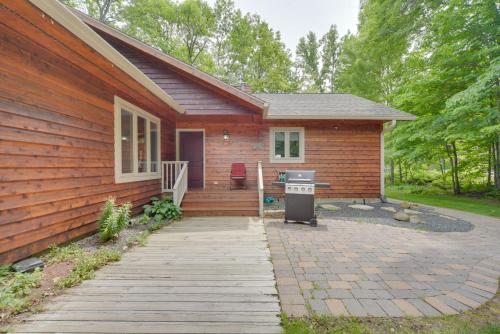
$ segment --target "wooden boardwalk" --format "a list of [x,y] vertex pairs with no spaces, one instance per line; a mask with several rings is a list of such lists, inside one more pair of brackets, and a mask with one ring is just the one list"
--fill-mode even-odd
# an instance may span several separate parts
[[258,218],[238,217],[216,217],[210,218],[196,217],[177,222],[150,236],[147,246],[126,253],[120,262],[108,266],[98,272],[95,279],[85,282],[80,286],[71,289],[46,306],[45,312],[32,316],[27,323],[17,328],[17,332],[34,333],[241,333],[280,333],[279,318],[280,309],[272,266],[263,224]]

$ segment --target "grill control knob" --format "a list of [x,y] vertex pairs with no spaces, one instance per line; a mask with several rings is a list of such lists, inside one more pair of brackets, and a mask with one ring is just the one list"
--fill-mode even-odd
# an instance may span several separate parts
[[294,190],[297,191],[298,191],[298,187],[294,187]]
[[305,190],[304,186],[303,188],[302,186],[301,191],[304,192]]
[[311,192],[313,190],[310,188],[308,188],[308,192]]

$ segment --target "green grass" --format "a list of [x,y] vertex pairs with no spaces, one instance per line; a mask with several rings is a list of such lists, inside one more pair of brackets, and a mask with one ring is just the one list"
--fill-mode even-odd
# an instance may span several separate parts
[[385,195],[390,198],[441,207],[465,211],[478,214],[500,218],[500,201],[493,199],[478,199],[462,196],[458,196],[443,194],[429,194],[425,193],[415,194],[404,190],[404,188],[388,187],[385,192]]

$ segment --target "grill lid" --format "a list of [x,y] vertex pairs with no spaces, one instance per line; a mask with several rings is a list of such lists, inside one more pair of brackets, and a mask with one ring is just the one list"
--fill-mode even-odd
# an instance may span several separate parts
[[313,170],[286,170],[285,175],[285,182],[290,183],[308,183],[306,184],[313,183],[314,185],[315,177],[315,171]]

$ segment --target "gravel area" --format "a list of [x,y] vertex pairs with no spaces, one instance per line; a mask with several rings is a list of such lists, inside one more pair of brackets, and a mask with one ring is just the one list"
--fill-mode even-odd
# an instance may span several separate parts
[[[356,203],[351,202],[329,201],[323,199],[316,203],[317,214],[319,219],[323,218],[353,220],[359,223],[365,223],[380,224],[411,229],[438,232],[468,232],[475,228],[473,224],[465,220],[439,214],[434,209],[420,206],[412,207],[412,210],[418,211],[422,221],[421,223],[414,223],[395,220],[393,217],[394,213],[380,209],[383,207],[392,207],[397,211],[401,209],[398,204],[375,202],[365,203],[374,209],[368,210],[355,209],[348,206]],[[284,208],[284,201],[283,200],[266,205],[266,210],[275,210]],[[321,207],[326,204],[339,208],[336,210],[329,210]],[[355,204],[363,204],[358,202]]]

